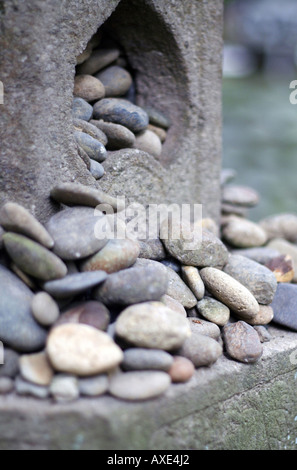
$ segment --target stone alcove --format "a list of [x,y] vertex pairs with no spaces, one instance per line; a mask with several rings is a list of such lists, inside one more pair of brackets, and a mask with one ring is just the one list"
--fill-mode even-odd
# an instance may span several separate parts
[[1,107],[1,155],[0,204],[9,199],[25,205],[41,220],[45,221],[56,208],[49,198],[49,189],[58,181],[77,181],[91,185],[97,184],[85,169],[77,155],[74,143],[71,112],[73,84],[76,58],[84,49],[89,39],[107,19],[106,27],[119,38],[132,66],[137,72],[138,103],[157,107],[171,118],[173,124],[162,157],[162,164],[142,154],[131,158],[127,155],[107,164],[107,176],[102,179],[100,186],[112,194],[125,194],[142,202],[199,202],[204,204],[205,214],[218,218],[219,211],[219,184],[221,136],[220,92],[222,35],[221,31],[222,1],[206,2],[161,2],[154,0],[83,0],[51,1],[33,0],[29,3],[2,0],[0,14],[0,76],[5,88],[4,103]]

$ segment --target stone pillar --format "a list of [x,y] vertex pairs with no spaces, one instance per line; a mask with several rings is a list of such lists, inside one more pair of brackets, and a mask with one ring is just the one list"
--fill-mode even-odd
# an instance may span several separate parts
[[155,106],[170,117],[172,124],[160,162],[149,156],[130,161],[125,154],[120,157],[115,168],[112,154],[106,164],[107,173],[99,185],[113,194],[126,194],[129,198],[149,202],[190,202],[203,203],[206,214],[218,218],[220,191],[219,182],[221,143],[221,60],[222,38],[222,0],[198,1],[186,0],[182,2],[150,0],[32,0],[25,2],[10,0],[0,0],[0,78],[4,86],[4,104],[0,106],[0,139],[1,145],[0,204],[7,200],[13,200],[24,205],[44,222],[56,208],[49,198],[49,190],[57,181],[77,181],[94,186],[98,184],[90,175],[76,153],[73,135],[71,110],[76,58],[84,49],[89,39],[109,17],[106,26],[124,48],[131,64],[136,72],[139,104]]

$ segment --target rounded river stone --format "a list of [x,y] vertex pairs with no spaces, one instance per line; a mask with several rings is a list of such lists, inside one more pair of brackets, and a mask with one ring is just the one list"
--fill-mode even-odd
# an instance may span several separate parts
[[135,346],[147,348],[170,350],[180,347],[191,334],[190,327],[187,319],[182,316],[178,313],[173,311],[160,302],[146,302],[134,305],[127,308],[121,313],[117,319],[115,327],[117,335]]
[[171,383],[170,377],[166,372],[160,371],[132,371],[129,372],[114,374],[110,380],[109,391],[115,397],[125,400],[146,400],[161,395],[167,390]]
[[56,326],[67,323],[80,323],[88,325],[100,330],[106,330],[110,321],[110,314],[108,309],[102,303],[94,301],[88,301],[79,304],[71,308],[62,314],[57,321],[55,325]]
[[141,108],[137,106],[126,100],[118,98],[106,98],[99,101],[93,107],[95,119],[102,119],[109,122],[113,122],[125,126],[133,132],[139,132],[143,130],[147,127],[149,121],[147,113]]
[[239,217],[233,216],[229,221],[224,227],[222,231],[222,235],[226,242],[235,247],[242,248],[246,248],[257,247],[261,246],[265,244],[267,240],[267,236],[264,230],[257,224],[251,221]]
[[74,296],[79,294],[91,288],[96,286],[104,281],[107,277],[106,272],[98,270],[93,272],[77,273],[67,276],[60,280],[51,281],[44,283],[44,290],[54,297],[60,299]]
[[297,285],[288,283],[280,283],[277,287],[276,293],[273,300],[271,304],[274,314],[273,322],[291,329],[297,332],[297,314],[296,316],[297,308]]
[[93,101],[101,99],[105,96],[105,88],[101,81],[97,78],[90,75],[84,74],[86,75],[76,75],[74,82],[74,90],[73,92],[75,96],[85,99],[87,101]]
[[228,185],[223,188],[222,199],[223,203],[242,206],[247,207],[253,207],[257,205],[259,201],[259,196],[258,192],[251,188],[246,186]]
[[54,215],[47,224],[47,229],[55,241],[54,252],[64,260],[78,260],[92,255],[101,249],[109,241],[106,237],[106,227],[108,227],[108,222],[104,215],[99,210],[95,213],[93,209],[85,207],[75,207],[65,209]]
[[199,300],[203,299],[205,292],[205,287],[202,280],[198,270],[196,267],[192,266],[182,266],[181,270],[183,279],[189,287],[194,294],[197,299]]
[[200,274],[207,290],[216,298],[232,310],[236,315],[245,320],[253,319],[259,312],[259,305],[255,298],[248,289],[235,279],[226,273],[215,268],[209,267],[201,269]]
[[265,231],[269,239],[278,238],[282,238],[288,241],[293,242],[297,242],[297,214],[284,213],[270,216],[260,221],[259,224]]
[[194,375],[195,369],[194,364],[188,358],[180,356],[174,356],[173,358],[173,362],[168,372],[170,376],[173,383],[183,383],[188,381]]
[[51,326],[58,318],[60,314],[60,311],[58,306],[54,299],[46,292],[38,292],[33,298],[31,306],[33,316],[38,323],[44,326]]
[[229,320],[230,316],[230,311],[228,307],[217,300],[209,297],[206,297],[198,302],[197,307],[198,312],[206,319],[220,326],[224,326]]
[[238,321],[238,322],[230,324],[224,326],[223,333],[224,342],[228,355],[235,360],[245,363],[254,363],[260,358],[263,352],[263,348],[258,334],[254,328],[243,321]]
[[75,138],[77,143],[87,154],[90,158],[98,162],[102,162],[106,159],[107,155],[106,149],[103,144],[96,139],[92,137],[88,134],[84,132],[78,131],[74,131]]
[[161,370],[168,371],[172,364],[173,360],[172,355],[165,351],[159,350],[140,348],[132,348],[124,350],[124,358],[121,367],[125,370]]
[[113,65],[105,69],[97,74],[96,77],[104,85],[105,91],[105,97],[116,97],[123,96],[129,89],[132,84],[132,78],[130,73],[125,69],[117,65]]
[[107,148],[110,150],[118,150],[124,148],[128,148],[133,146],[135,142],[135,136],[133,132],[132,132],[126,127],[122,125],[110,122],[106,122],[102,120],[91,120],[91,123],[99,129],[106,135],[108,139]]
[[90,120],[93,114],[93,108],[88,102],[81,98],[77,97],[73,99],[73,104],[72,108],[73,116],[74,118],[81,119],[86,121]]
[[196,333],[187,338],[182,346],[178,351],[178,355],[188,358],[193,363],[195,367],[209,366],[215,362],[222,354],[223,350],[221,345],[214,339],[208,336]]
[[73,122],[74,127],[76,130],[84,132],[88,134],[92,137],[96,139],[100,142],[105,146],[107,145],[108,139],[105,133],[99,128],[95,125],[93,123],[98,121],[92,121],[88,122],[83,120],[78,119],[74,119]]
[[91,55],[86,61],[77,67],[77,72],[80,74],[86,74],[93,75],[100,70],[107,66],[119,58],[120,53],[119,49],[115,48],[110,48],[108,49],[98,49],[93,51]]

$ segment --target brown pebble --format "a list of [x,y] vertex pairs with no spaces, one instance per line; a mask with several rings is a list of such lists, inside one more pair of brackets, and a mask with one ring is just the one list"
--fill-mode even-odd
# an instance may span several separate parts
[[195,368],[192,362],[188,359],[184,357],[180,356],[174,356],[174,360],[168,372],[170,376],[173,383],[183,383],[188,381],[193,375],[195,371]]

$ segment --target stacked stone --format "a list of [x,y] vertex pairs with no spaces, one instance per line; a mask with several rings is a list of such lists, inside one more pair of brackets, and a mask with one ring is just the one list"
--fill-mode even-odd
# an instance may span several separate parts
[[104,173],[102,163],[107,157],[109,151],[116,151],[128,148],[138,149],[149,153],[158,159],[161,155],[163,142],[165,141],[170,122],[161,112],[148,107],[144,109],[136,105],[135,84],[128,63],[121,50],[114,44],[110,45],[99,31],[90,41],[86,49],[77,59],[77,66],[74,84],[73,116],[74,120],[74,131],[78,152],[95,179],[100,179]]
[[[246,218],[248,209],[256,206],[259,201],[259,195],[255,190],[249,187],[231,184],[232,180],[237,174],[232,170],[228,169],[222,171],[222,209],[221,236],[232,254],[228,264],[225,268],[229,274],[244,283],[243,278],[247,272],[253,273],[252,277],[255,286],[247,285],[252,292],[261,289],[261,284],[257,279],[256,272],[264,267],[269,269],[273,274],[277,282],[277,287],[275,295],[271,296],[269,310],[266,306],[266,314],[272,318],[275,323],[297,331],[296,309],[297,301],[297,215],[292,213],[285,213],[269,216],[256,223]],[[257,300],[265,305],[262,299],[258,295]]]

